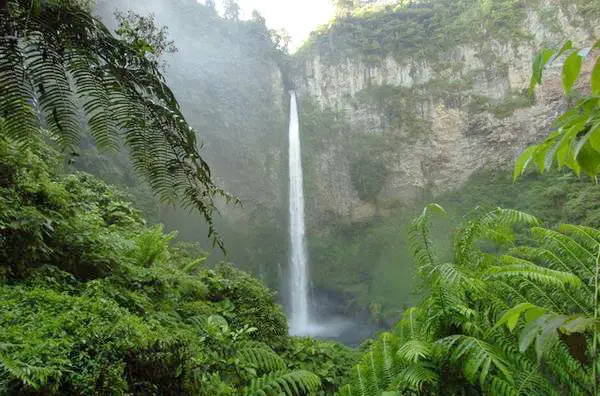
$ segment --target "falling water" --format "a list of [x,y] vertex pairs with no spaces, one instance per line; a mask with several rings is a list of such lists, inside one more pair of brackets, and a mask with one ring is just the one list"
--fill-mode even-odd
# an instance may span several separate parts
[[320,337],[337,337],[350,325],[346,319],[329,317],[327,322],[316,321],[309,311],[309,275],[305,242],[304,196],[303,189],[303,176],[301,156],[299,121],[296,95],[294,91],[290,91],[289,156],[289,206],[291,247],[290,268],[290,333],[294,335]]
[[292,334],[298,335],[308,333],[310,327],[308,293],[308,274],[305,241],[304,201],[303,186],[303,176],[301,158],[298,112],[295,92],[291,91],[289,131],[289,207],[291,250],[290,303],[291,307],[290,318],[290,330]]

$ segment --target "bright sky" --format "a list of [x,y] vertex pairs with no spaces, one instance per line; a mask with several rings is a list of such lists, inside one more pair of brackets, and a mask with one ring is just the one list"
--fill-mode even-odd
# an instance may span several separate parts
[[289,49],[293,51],[301,44],[316,27],[329,21],[334,14],[334,8],[331,4],[330,0],[237,0],[242,10],[242,18],[246,19],[250,18],[252,11],[256,9],[265,17],[268,27],[274,29],[284,28],[289,32],[292,37],[292,42]]

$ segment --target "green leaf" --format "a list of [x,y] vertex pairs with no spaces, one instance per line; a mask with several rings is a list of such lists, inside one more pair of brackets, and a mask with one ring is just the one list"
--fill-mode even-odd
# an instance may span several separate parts
[[600,95],[600,58],[598,58],[592,71],[591,76],[591,86],[592,94],[596,95]]
[[587,135],[588,141],[592,148],[600,153],[600,121],[599,121],[591,128]]
[[506,323],[507,327],[512,331],[515,327],[522,313],[532,308],[536,308],[536,306],[530,303],[526,302],[527,303],[522,303],[517,305],[505,312],[505,313],[500,319],[497,323],[496,326]]
[[545,49],[538,53],[535,57],[532,68],[532,76],[529,89],[529,95],[532,95],[537,85],[542,83],[542,76],[544,68],[549,61],[554,56],[555,52],[549,49]]
[[560,328],[560,331],[566,334],[580,333],[584,332],[590,328],[592,328],[595,322],[594,318],[589,318],[582,316],[576,316],[564,322]]
[[563,67],[563,86],[566,93],[570,93],[580,73],[583,60],[582,56],[577,52],[573,52],[565,61]]
[[538,146],[534,145],[527,148],[520,154],[516,161],[514,170],[513,175],[513,181],[515,181],[523,174],[531,160],[532,160],[533,154],[536,150]]
[[596,123],[583,137],[578,140],[576,144],[572,155],[576,158],[581,150],[585,144],[589,142],[589,143],[594,150],[599,151],[600,147],[600,133],[598,133],[600,130],[600,122]]
[[534,341],[538,335],[540,335],[544,324],[554,316],[547,313],[540,316],[534,320],[528,322],[523,330],[520,335],[519,340],[519,350],[524,353]]
[[600,173],[600,156],[597,151],[593,149],[590,145],[584,145],[581,149],[577,158],[577,161],[581,168],[588,176],[593,177]]
[[525,312],[524,318],[526,322],[530,322],[535,320],[544,314],[548,312],[548,310],[544,308],[536,306],[534,306]]

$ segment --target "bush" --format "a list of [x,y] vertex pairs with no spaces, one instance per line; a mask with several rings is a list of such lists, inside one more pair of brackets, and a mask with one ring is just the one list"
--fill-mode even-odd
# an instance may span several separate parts
[[4,278],[0,284],[0,394],[64,394],[81,395],[96,394],[231,395],[268,389],[281,394],[293,388],[315,393],[321,386],[321,378],[278,355],[290,349],[286,319],[272,292],[255,279],[227,264],[210,269],[203,265],[207,256],[193,246],[170,245],[174,234],[164,235],[162,226],[148,227],[140,214],[118,192],[88,174],[62,175],[48,166],[60,163],[58,156],[42,144],[36,149],[21,147],[0,138],[2,183],[0,187],[0,266]]

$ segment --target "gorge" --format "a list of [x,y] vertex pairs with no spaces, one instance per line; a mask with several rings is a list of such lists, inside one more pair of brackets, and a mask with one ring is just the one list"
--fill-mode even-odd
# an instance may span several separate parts
[[[241,8],[257,0],[4,0],[0,8],[0,395],[418,396],[501,396],[600,395],[600,1],[582,0],[332,0],[335,16],[312,32],[302,46],[290,54],[288,33],[274,28],[260,12]],[[275,3],[294,29],[328,13],[320,1],[290,0]]]
[[[559,68],[550,69],[549,80],[530,100],[527,91],[533,54],[544,46],[557,46],[568,37],[585,44],[598,35],[597,10],[586,2],[535,0],[520,1],[504,0],[487,4],[470,1],[453,4],[443,1],[405,7],[378,6],[364,15],[347,16],[313,34],[294,55],[282,57],[270,49],[264,37],[251,23],[220,19],[208,11],[196,22],[189,22],[184,31],[170,20],[187,15],[176,8],[164,8],[159,1],[149,2],[147,10],[155,10],[160,23],[171,26],[170,32],[179,46],[178,61],[168,65],[168,75],[186,113],[199,132],[213,170],[226,189],[240,197],[245,207],[223,206],[219,226],[231,246],[227,258],[260,277],[267,284],[280,290],[279,299],[291,308],[289,275],[288,205],[287,142],[290,108],[289,89],[295,89],[299,109],[304,179],[307,247],[310,252],[311,291],[318,309],[341,316],[356,315],[382,323],[392,320],[413,297],[412,260],[405,246],[404,229],[424,202],[448,199],[453,218],[459,222],[468,207],[464,193],[458,202],[451,193],[463,187],[477,191],[478,197],[489,205],[510,204],[506,194],[478,192],[486,182],[479,173],[494,171],[500,192],[512,189],[510,177],[502,173],[524,147],[542,137],[565,104],[558,79]],[[192,226],[187,217],[162,208],[158,218],[188,240],[196,240],[203,232],[197,222]],[[440,238],[445,239],[449,233],[440,225]]]

